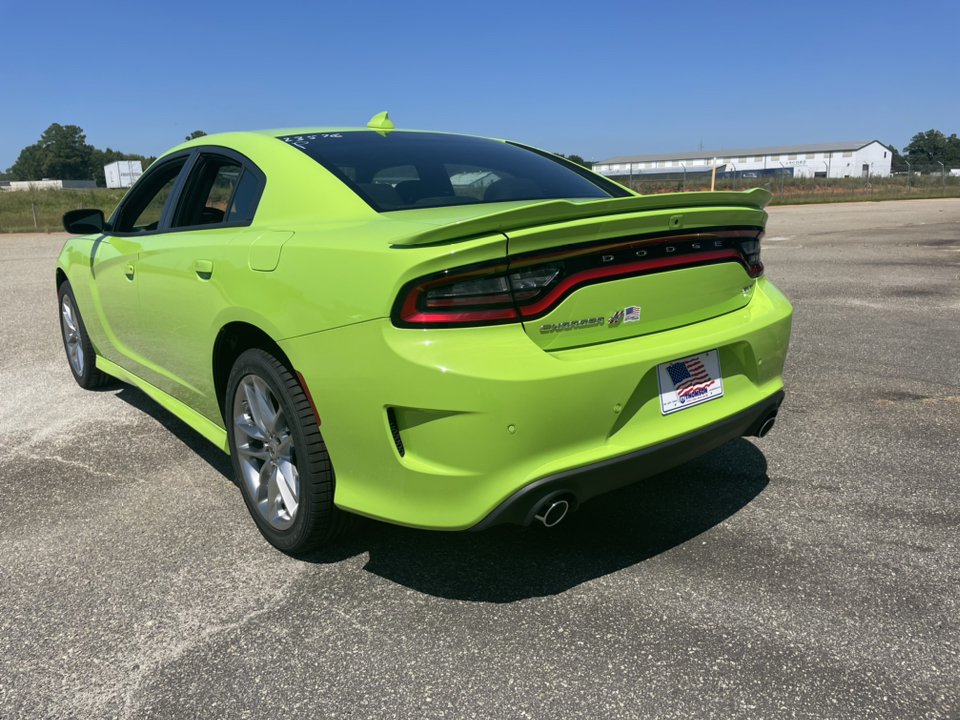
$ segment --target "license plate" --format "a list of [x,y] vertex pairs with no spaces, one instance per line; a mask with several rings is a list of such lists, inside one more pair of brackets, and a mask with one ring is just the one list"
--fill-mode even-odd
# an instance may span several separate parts
[[662,414],[666,415],[723,396],[722,378],[718,350],[712,350],[658,365],[657,370]]

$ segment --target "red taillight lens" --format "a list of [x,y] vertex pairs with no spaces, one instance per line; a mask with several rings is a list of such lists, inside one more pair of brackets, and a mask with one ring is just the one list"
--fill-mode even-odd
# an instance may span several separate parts
[[764,271],[760,259],[760,228],[731,229],[726,228],[718,231],[700,231],[682,236],[638,237],[573,246],[550,252],[515,256],[507,262],[501,261],[454,269],[415,280],[404,287],[395,305],[392,320],[399,327],[440,327],[500,324],[535,319],[546,315],[568,295],[584,285],[673,269],[720,262],[740,262],[751,277],[758,277]]
[[394,318],[402,326],[436,326],[474,324],[492,324],[520,320],[517,304],[533,299],[542,294],[553,284],[562,272],[562,263],[549,263],[509,272],[506,265],[498,263],[494,265],[459,269],[416,281],[405,288],[399,314],[395,310]]

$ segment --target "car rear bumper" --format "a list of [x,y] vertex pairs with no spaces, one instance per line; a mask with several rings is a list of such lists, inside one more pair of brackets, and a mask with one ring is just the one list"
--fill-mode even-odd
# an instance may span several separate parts
[[770,398],[728,418],[680,437],[624,455],[552,475],[533,482],[514,493],[471,530],[482,530],[497,524],[530,525],[541,506],[555,498],[570,498],[575,505],[596,496],[634,483],[680,465],[738,437],[757,435],[765,422],[776,415],[784,397],[784,391],[779,391]]
[[[744,433],[740,421],[730,420],[766,403],[778,402],[793,310],[785,298],[766,279],[759,280],[749,304],[735,311],[679,328],[614,342],[548,352],[535,345],[519,325],[456,329],[397,329],[386,318],[281,341],[280,345],[307,384],[318,409],[322,431],[336,475],[336,504],[345,510],[409,526],[458,530],[493,524],[499,509],[527,489],[588,467],[581,483],[606,483],[600,478],[621,459],[643,451],[656,458],[682,443],[685,461],[715,446],[683,440],[711,427],[723,427],[716,444]],[[656,365],[711,349],[719,350],[725,395],[665,416],[661,413]],[[506,522],[516,522],[512,509]]]

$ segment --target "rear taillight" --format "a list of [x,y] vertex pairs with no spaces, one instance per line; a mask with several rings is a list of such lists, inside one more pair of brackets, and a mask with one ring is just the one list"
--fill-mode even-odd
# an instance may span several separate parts
[[407,284],[399,296],[393,314],[395,324],[406,327],[416,327],[446,325],[480,325],[514,321],[518,318],[513,297],[506,276],[507,264],[501,261],[495,263],[463,267],[426,277]]
[[685,267],[723,262],[739,262],[753,279],[764,272],[760,259],[760,239],[763,233],[758,227],[733,230],[701,231],[682,236],[621,238],[614,241],[565,247],[559,250],[514,256],[508,260],[462,267],[423,277],[406,284],[397,299],[392,316],[394,324],[400,327],[439,327],[491,325],[536,319],[549,313],[566,297],[580,287],[601,282]]
[[742,239],[740,242],[741,253],[752,276],[756,277],[762,274],[763,268],[760,259],[760,235],[753,239]]

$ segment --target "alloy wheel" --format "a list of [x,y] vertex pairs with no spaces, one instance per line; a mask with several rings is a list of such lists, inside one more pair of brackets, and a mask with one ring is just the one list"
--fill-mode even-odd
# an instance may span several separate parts
[[76,312],[69,296],[64,294],[61,301],[61,326],[67,351],[68,359],[75,374],[79,376],[83,375],[85,359],[82,336]]
[[300,480],[293,437],[281,406],[265,379],[252,374],[241,378],[234,395],[233,412],[236,449],[243,481],[261,516],[277,530],[285,530],[293,525],[299,505],[300,493]]

